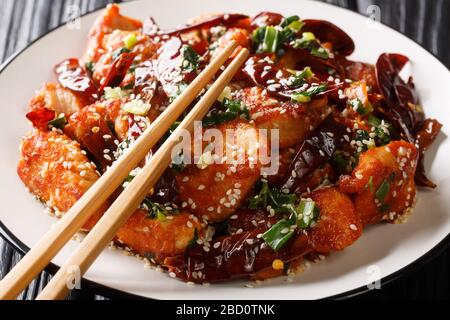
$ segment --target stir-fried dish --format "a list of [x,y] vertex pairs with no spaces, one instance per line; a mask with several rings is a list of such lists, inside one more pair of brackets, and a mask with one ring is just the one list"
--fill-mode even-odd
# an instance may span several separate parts
[[[43,85],[31,99],[27,116],[35,128],[23,138],[18,173],[27,188],[58,216],[63,215],[101,176],[230,41],[235,40],[240,45],[229,61],[243,48],[250,49],[251,55],[202,121],[202,130],[215,129],[215,133],[236,132],[253,132],[242,139],[227,134],[224,144],[243,156],[243,162],[217,161],[214,152],[206,151],[194,163],[185,163],[183,153],[170,166],[131,217],[116,234],[114,242],[168,271],[170,276],[194,283],[216,282],[239,278],[261,280],[289,273],[308,261],[351,246],[370,224],[403,222],[415,203],[416,187],[437,187],[426,175],[424,167],[425,152],[441,130],[439,121],[425,118],[411,78],[405,80],[399,73],[410,60],[402,54],[383,53],[374,64],[349,60],[355,46],[351,38],[334,24],[321,20],[303,20],[295,15],[287,17],[271,12],[263,12],[253,17],[240,14],[226,14],[197,18],[187,25],[171,30],[161,30],[152,17],[143,22],[120,14],[118,6],[110,5],[95,23],[90,32],[86,51],[81,59],[70,58],[55,66],[55,81]],[[261,169],[266,165],[253,159],[252,151],[263,147],[276,153],[276,173],[268,174]],[[117,191],[90,219],[83,229],[89,232],[121,191]],[[258,134],[264,130],[276,130],[278,139],[275,150],[270,139],[264,147]],[[150,153],[123,183],[121,189],[126,187],[152,154]],[[152,151],[167,139],[169,132]]]

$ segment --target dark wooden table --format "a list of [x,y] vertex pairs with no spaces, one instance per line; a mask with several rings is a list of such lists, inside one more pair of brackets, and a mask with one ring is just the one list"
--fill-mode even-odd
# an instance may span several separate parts
[[[367,15],[369,6],[374,4],[379,6],[381,21],[415,40],[439,58],[448,68],[450,64],[450,50],[449,46],[450,22],[450,0],[327,0],[326,2],[344,7]],[[72,5],[80,6],[82,14],[104,6],[108,3],[122,1],[100,0],[0,0],[0,63],[35,39],[49,30],[65,22],[68,16],[68,8]],[[388,299],[392,298],[415,299],[426,298],[450,299],[450,248],[435,258],[435,259],[388,285],[383,286],[381,290],[373,290],[356,298],[358,299]],[[4,276],[21,257],[13,248],[0,238],[0,278]],[[44,272],[21,294],[20,299],[33,299],[50,277],[49,273]],[[88,290],[82,290],[71,295],[69,299],[105,299]]]

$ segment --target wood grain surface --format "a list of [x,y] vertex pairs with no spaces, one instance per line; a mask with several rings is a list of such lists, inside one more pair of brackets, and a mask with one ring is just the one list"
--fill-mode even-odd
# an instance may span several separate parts
[[[380,9],[380,15],[381,21],[416,41],[439,58],[446,66],[450,67],[450,49],[449,45],[450,23],[450,0],[324,0],[322,1],[346,8],[366,15],[370,13],[370,6],[377,5]],[[123,1],[101,0],[0,0],[0,65],[16,52],[24,48],[35,39],[68,20],[70,6],[77,5],[81,10],[81,15],[103,7],[108,3]],[[373,290],[355,298],[359,299],[450,299],[450,248],[431,261],[419,267],[410,273],[378,290]],[[22,258],[10,245],[0,238],[0,279]],[[47,272],[42,272],[20,296],[19,299],[34,299],[51,277]],[[86,288],[72,292],[68,299],[106,299],[91,288]]]

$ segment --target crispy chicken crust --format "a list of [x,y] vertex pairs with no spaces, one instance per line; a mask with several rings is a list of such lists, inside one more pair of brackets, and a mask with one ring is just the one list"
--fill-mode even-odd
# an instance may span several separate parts
[[320,215],[316,225],[310,230],[309,235],[311,244],[315,251],[320,252],[326,252],[338,250],[342,250],[356,241],[362,235],[362,225],[361,220],[349,196],[344,193],[340,192],[338,188],[334,187],[329,187],[314,191],[310,196],[316,203],[320,210]]
[[148,217],[148,212],[139,208],[117,232],[117,240],[121,243],[127,245],[140,255],[153,258],[158,262],[162,262],[166,257],[181,254],[185,251],[188,246],[194,239],[196,235],[201,235],[203,226],[192,214],[185,210],[162,221],[158,219],[153,219]]
[[68,123],[64,128],[64,132],[77,141],[92,155],[101,166],[104,169],[111,165],[114,159],[113,152],[117,149],[117,145],[114,142],[115,136],[108,124],[109,116],[106,106],[102,103],[97,103],[87,107],[74,114],[69,118]]
[[29,103],[30,109],[33,111],[38,110],[42,108],[47,108],[55,111],[57,115],[63,113],[67,116],[69,116],[76,112],[80,110],[86,105],[87,101],[76,95],[71,91],[63,87],[59,84],[53,83],[45,83],[40,89],[36,91]]
[[265,94],[262,88],[258,87],[244,88],[238,95],[249,108],[250,114],[257,127],[263,129],[279,129],[279,148],[282,149],[291,147],[300,143],[316,128],[327,114],[327,99],[318,99],[306,104],[291,102],[280,101]]
[[[205,218],[212,222],[222,221],[231,215],[242,204],[245,199],[260,175],[261,164],[257,161],[258,149],[254,147],[259,143],[261,148],[263,141],[260,141],[257,130],[254,127],[243,120],[236,120],[219,125],[215,129],[219,130],[224,138],[223,149],[223,156],[229,157],[225,163],[213,163],[201,169],[196,165],[190,165],[181,173],[176,176],[177,181],[179,186],[180,198],[183,202],[184,207],[189,208],[195,214],[200,217]],[[238,158],[241,149],[243,161],[240,161],[237,165],[233,164],[231,157],[235,152]],[[226,134],[227,129],[231,129],[232,135],[228,136]]]
[[[353,194],[353,199],[356,209],[360,216],[364,225],[378,222],[382,220],[388,220],[393,221],[412,205],[416,191],[414,181],[414,174],[416,169],[418,153],[414,145],[404,141],[394,141],[383,147],[374,148],[363,153],[360,157],[359,164],[353,171],[351,176],[340,176],[339,186],[342,191]],[[379,199],[381,195],[380,186],[385,183],[384,189],[387,190],[383,202]]]
[[[37,196],[50,207],[55,209],[60,212],[65,212],[71,208],[75,203],[97,180],[100,177],[95,168],[83,152],[77,142],[70,139],[65,135],[51,131],[45,132],[34,130],[23,138],[21,145],[21,157],[17,169],[18,175],[31,192]],[[94,214],[90,221],[86,224],[85,228],[90,228],[92,224],[104,210],[103,207],[98,213]]]

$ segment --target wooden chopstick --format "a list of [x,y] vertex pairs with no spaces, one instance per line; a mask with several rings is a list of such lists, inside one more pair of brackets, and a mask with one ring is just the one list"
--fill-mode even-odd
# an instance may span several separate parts
[[105,247],[110,243],[117,231],[126,221],[136,209],[169,165],[171,161],[171,153],[185,130],[193,130],[194,121],[200,120],[205,116],[211,106],[241,66],[248,56],[248,49],[242,49],[238,55],[220,76],[171,135],[138,174],[125,189],[88,234],[74,253],[59,270],[37,298],[38,300],[55,299],[62,299],[68,291],[67,283],[72,282],[74,269],[80,276],[85,273]]
[[37,243],[5,277],[0,282],[0,299],[14,299],[49,263],[52,259],[71,238],[79,231],[89,218],[108,198],[121,184],[128,175],[148,153],[157,142],[169,129],[172,124],[176,121],[186,108],[206,86],[221,67],[228,59],[237,46],[236,42],[232,41],[192,82],[180,96],[174,100],[168,108],[159,116],[131,146],[99,179],[75,204]]

